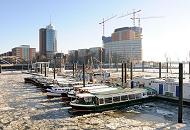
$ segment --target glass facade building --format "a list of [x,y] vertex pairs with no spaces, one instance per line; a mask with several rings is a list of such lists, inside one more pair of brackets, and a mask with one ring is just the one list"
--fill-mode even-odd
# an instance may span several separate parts
[[57,36],[56,31],[52,25],[51,24],[49,25],[45,28],[41,28],[39,32],[40,33],[39,37],[40,35],[39,40],[40,38],[39,42],[40,50],[40,55],[42,55],[46,56],[46,58],[50,60],[54,58],[53,57],[57,51]]

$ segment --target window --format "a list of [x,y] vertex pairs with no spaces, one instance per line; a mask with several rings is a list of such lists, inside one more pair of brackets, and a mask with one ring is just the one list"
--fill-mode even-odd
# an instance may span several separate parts
[[112,103],[112,97],[108,98],[105,98],[105,103]]
[[132,95],[129,95],[129,98],[130,100],[135,99],[135,95],[134,94],[130,94]]
[[100,98],[99,100],[99,104],[104,104],[104,102],[103,98]]
[[116,96],[118,97],[113,97],[113,102],[119,102],[120,100],[120,96]]
[[128,95],[123,95],[122,97],[121,95],[121,100],[124,101],[124,100],[128,100]]
[[141,94],[139,93],[140,94],[136,94],[136,99],[140,99],[141,98]]
[[164,91],[168,91],[168,84],[165,84],[164,87]]
[[147,95],[152,95],[152,92],[147,92]]

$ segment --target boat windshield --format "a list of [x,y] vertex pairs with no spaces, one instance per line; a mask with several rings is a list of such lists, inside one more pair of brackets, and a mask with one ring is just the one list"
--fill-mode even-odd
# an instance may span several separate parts
[[76,103],[86,105],[93,105],[95,101],[94,97],[85,97],[81,98],[77,98],[76,100]]

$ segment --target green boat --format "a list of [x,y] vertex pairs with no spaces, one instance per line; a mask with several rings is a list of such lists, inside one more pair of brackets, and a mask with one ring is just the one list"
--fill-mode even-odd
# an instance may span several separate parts
[[134,88],[132,89],[128,88],[124,89],[122,88],[118,88],[108,87],[110,88],[105,88],[92,91],[91,91],[88,93],[80,93],[76,95],[76,100],[70,102],[70,106],[72,107],[72,111],[77,112],[100,112],[106,110],[115,109],[124,106],[128,106],[143,103],[148,101],[153,100],[157,93],[156,92],[156,91],[150,88]]

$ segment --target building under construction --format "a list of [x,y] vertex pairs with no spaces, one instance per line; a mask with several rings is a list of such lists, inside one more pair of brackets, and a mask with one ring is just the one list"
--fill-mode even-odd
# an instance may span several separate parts
[[142,59],[142,42],[141,38],[142,28],[140,27],[125,27],[116,29],[115,30],[112,34],[111,37],[107,37],[103,36],[102,38],[103,42],[103,46],[105,50],[105,61],[108,63],[121,63],[122,61],[125,62],[129,62],[131,61],[136,63],[141,61]]

